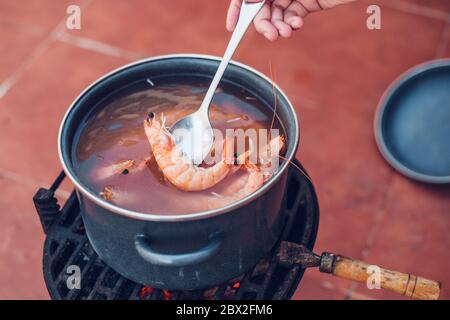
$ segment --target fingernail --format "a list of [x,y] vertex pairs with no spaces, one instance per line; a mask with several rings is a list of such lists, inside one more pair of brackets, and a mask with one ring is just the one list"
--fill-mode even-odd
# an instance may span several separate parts
[[299,19],[292,17],[294,18],[288,19],[287,23],[288,22],[291,26],[292,28],[297,29],[301,27],[301,21]]

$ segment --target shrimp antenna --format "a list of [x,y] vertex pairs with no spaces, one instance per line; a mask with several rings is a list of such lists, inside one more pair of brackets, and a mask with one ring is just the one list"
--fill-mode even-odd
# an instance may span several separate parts
[[292,161],[280,155],[278,155],[278,157],[285,161],[289,162],[289,164],[290,164],[296,168],[303,176],[307,178],[312,185],[314,185],[313,182],[309,176],[305,173],[303,169],[302,169],[296,164]]

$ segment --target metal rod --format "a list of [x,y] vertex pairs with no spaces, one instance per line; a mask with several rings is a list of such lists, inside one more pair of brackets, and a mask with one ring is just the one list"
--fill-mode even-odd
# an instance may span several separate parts
[[51,186],[49,190],[55,192],[56,190],[60,185],[64,179],[66,175],[64,171],[62,171],[56,179]]

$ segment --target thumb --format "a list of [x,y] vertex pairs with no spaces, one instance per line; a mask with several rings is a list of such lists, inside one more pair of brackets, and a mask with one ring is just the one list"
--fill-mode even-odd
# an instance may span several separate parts
[[[239,16],[242,3],[243,0],[231,0],[229,8],[227,13],[226,24],[226,29],[231,32],[235,29]],[[244,1],[251,2],[260,2],[265,0],[246,0]]]
[[240,9],[242,4],[242,0],[231,0],[230,5],[228,9],[226,21],[226,29],[231,32],[235,29],[239,17]]

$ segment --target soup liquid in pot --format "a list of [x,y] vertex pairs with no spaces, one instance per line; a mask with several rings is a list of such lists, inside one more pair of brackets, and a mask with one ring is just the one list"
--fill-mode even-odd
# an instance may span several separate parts
[[[226,192],[228,187],[248,173],[242,169],[226,178],[213,187],[203,191],[193,192],[181,191],[167,181],[154,160],[144,161],[151,156],[151,148],[145,135],[143,123],[149,112],[155,112],[158,117],[162,111],[166,119],[166,126],[170,127],[173,123],[196,110],[200,105],[210,81],[200,78],[194,80],[181,77],[170,82],[159,81],[155,84],[145,81],[132,85],[132,90],[125,89],[113,94],[102,102],[94,109],[99,111],[89,116],[79,135],[73,151],[73,159],[75,170],[81,181],[92,191],[118,206],[143,213],[163,215],[188,214],[210,210],[208,199],[219,197]],[[212,127],[221,130],[224,135],[226,129],[270,129],[273,115],[270,109],[249,93],[226,83],[220,86],[214,97],[209,113]],[[143,165],[140,170],[125,170],[112,176],[104,175],[105,169],[119,162],[133,160],[137,166]],[[284,134],[277,117],[272,128],[280,129],[280,134]]]

